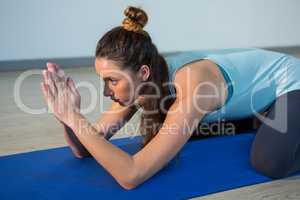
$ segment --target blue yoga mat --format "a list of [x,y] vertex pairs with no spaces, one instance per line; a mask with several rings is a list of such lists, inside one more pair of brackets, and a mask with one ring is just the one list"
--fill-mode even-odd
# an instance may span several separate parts
[[[92,158],[78,159],[73,156],[69,147],[64,147],[0,157],[0,200],[13,199],[36,199],[40,200],[49,199],[90,199],[95,198],[106,199],[185,199],[209,194],[249,185],[260,183],[273,180],[256,172],[250,165],[249,158],[251,144],[255,134],[251,132],[230,136],[221,136],[210,138],[188,141],[181,151],[180,161],[173,159],[167,166],[145,182],[136,188],[131,190],[126,190],[119,186],[117,182]],[[131,154],[139,150],[139,143],[141,136],[132,138],[110,140],[116,145]]]

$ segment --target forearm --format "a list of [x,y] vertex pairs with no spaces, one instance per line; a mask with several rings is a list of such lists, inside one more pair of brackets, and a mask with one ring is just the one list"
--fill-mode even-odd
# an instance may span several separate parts
[[[72,129],[63,123],[62,123],[64,130],[64,136],[66,140],[72,151],[76,157],[80,158],[88,156],[92,156],[91,155],[88,150],[84,147],[78,139],[76,135],[74,133]],[[108,140],[114,135],[108,131],[105,135],[105,139]],[[98,134],[103,136],[103,132],[101,130],[97,130]]]
[[64,136],[69,146],[76,157],[80,158],[88,156],[90,156],[90,154],[87,149],[83,146],[74,133],[72,129],[63,123],[62,124],[62,125],[64,129]]
[[105,139],[108,140],[117,132],[115,129],[113,132],[111,128],[105,129],[105,127],[103,126],[101,126],[101,123],[99,126],[99,122],[97,123],[92,124],[92,125],[98,133],[102,136],[104,136]]
[[97,131],[81,114],[77,114],[74,118],[74,122],[71,126],[75,134],[81,143],[90,153],[96,160],[99,164],[105,168],[105,170],[109,172],[116,180],[119,184],[125,188],[130,187],[131,181],[135,178],[134,162],[132,156],[122,150],[116,146],[112,144],[101,135]]

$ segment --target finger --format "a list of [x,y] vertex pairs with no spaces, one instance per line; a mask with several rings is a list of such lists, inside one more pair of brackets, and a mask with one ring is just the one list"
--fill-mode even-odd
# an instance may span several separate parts
[[57,75],[57,69],[56,64],[48,62],[47,63],[47,69],[50,75],[54,81],[55,82],[56,82],[60,79],[59,78]]
[[57,71],[60,67],[58,64],[51,62],[47,62],[47,64],[51,65],[55,68],[56,68]]
[[[47,69],[45,70],[43,70],[43,76],[45,85],[49,85],[47,86],[50,87],[50,73]],[[52,88],[49,88],[49,90],[50,89]]]
[[46,84],[50,85],[49,82],[52,77],[53,82],[54,81],[57,81],[55,80],[56,78],[51,71],[50,71],[46,69],[47,70],[44,70],[42,71],[43,75],[43,77],[45,81]]
[[73,94],[74,94],[78,96],[80,95],[77,89],[76,88],[74,81],[69,77],[67,79],[67,84],[70,88]]
[[57,72],[58,68],[57,64],[49,62],[47,62],[46,65],[48,70],[52,72]]
[[67,79],[68,90],[70,91],[72,102],[76,112],[80,112],[80,100],[81,102],[80,98],[81,98],[79,93],[77,89],[76,88],[74,81],[69,77]]
[[43,70],[43,75],[45,84],[49,86],[52,93],[52,94],[56,94],[57,93],[57,89],[56,84],[55,84],[57,80],[53,74],[54,73],[47,71],[49,70]]
[[75,93],[74,95],[74,91],[71,91],[73,90],[69,87],[67,87],[68,93],[69,96],[67,97],[69,97],[68,100],[71,100],[72,108],[68,108],[71,109],[73,109],[77,112],[79,112],[79,109],[76,105],[76,98],[77,98]]
[[[67,98],[65,99],[65,103],[66,105],[70,103],[70,101],[73,107],[74,105],[73,106],[74,99],[73,98],[74,94],[73,93],[69,87],[67,87],[66,90],[67,90],[66,95],[67,93]],[[67,112],[68,114],[71,110],[71,107],[68,107],[69,111],[68,109]]]
[[53,69],[50,71],[51,70],[47,70],[48,74],[49,77],[52,78],[52,79],[55,83],[61,80],[60,79],[58,76],[56,71],[53,71]]
[[47,78],[48,79],[47,75],[48,77],[48,71],[46,70],[42,70],[43,78],[45,83],[47,84],[47,80],[48,82]]
[[43,95],[44,98],[46,103],[49,104],[49,100],[51,103],[53,99],[53,95],[48,85],[43,82],[41,82],[41,87]]
[[54,63],[48,62],[46,63],[48,64],[46,64],[49,71],[55,74],[56,75],[57,75],[59,81],[63,81],[64,83],[65,79],[65,74],[63,70],[59,67],[60,66]]
[[59,77],[63,77],[64,75],[64,71],[60,68],[58,64],[53,63],[49,62],[47,62],[47,69],[52,72],[55,73],[57,73]]
[[64,71],[60,68],[59,68],[57,72],[57,76],[59,77],[60,81],[65,82],[66,80]]
[[47,82],[48,86],[49,84],[50,90],[54,96],[56,96],[58,92],[58,89],[56,84],[55,75],[54,77],[53,73],[49,72],[51,73],[48,72],[48,77],[47,75],[48,80],[47,78],[48,84]]

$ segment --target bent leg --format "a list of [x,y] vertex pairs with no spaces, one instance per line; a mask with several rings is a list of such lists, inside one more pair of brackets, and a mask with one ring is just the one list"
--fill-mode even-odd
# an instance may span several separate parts
[[265,119],[262,120],[262,124],[258,129],[252,145],[250,158],[252,166],[259,172],[266,176],[273,178],[282,178],[300,170],[300,97],[300,90],[295,90],[279,96],[272,105]]

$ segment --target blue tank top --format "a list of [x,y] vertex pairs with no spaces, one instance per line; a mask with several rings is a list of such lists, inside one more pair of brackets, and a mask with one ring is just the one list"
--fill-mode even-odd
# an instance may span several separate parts
[[[207,59],[212,61],[217,64],[224,77],[227,84],[228,94],[225,104],[218,109],[210,113],[206,114],[202,121],[209,122],[225,119],[226,120],[232,120],[246,118],[254,115],[259,112],[263,111],[271,105],[277,97],[285,93],[293,90],[300,89],[300,60],[287,54],[254,48],[232,48],[230,49],[196,50],[190,51],[179,52],[165,57],[168,65],[169,73],[169,83],[173,82],[176,72],[182,67],[197,60]],[[175,89],[173,85],[169,84],[170,95],[175,95]]]

